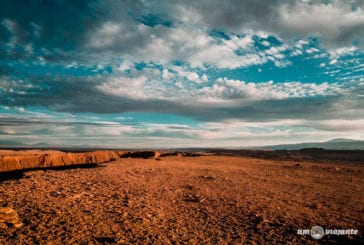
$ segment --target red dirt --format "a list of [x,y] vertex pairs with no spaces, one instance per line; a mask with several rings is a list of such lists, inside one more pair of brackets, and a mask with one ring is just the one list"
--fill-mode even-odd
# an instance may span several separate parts
[[177,156],[155,159],[139,159],[129,158],[121,159],[92,168],[57,170],[35,170],[12,176],[17,178],[3,180],[0,184],[0,207],[10,207],[17,211],[24,226],[0,230],[0,244],[156,244],[274,244],[282,242],[289,244],[317,244],[316,240],[307,235],[297,235],[297,229],[309,229],[313,226],[318,225],[330,229],[360,229],[360,235],[344,236],[326,235],[319,241],[325,243],[358,243],[363,237],[364,203],[364,165],[302,162],[267,160],[242,157],[216,156],[185,157]]

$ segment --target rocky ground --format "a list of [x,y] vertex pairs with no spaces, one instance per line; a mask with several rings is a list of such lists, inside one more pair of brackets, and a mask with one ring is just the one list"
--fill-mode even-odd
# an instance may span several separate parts
[[[359,235],[344,236],[328,235],[321,238],[320,243],[344,244],[360,244],[363,238],[364,204],[364,165],[354,164],[300,162],[257,159],[247,157],[225,156],[169,156],[153,159],[123,158],[108,163],[58,170],[50,169],[0,174],[0,207],[6,208],[0,211],[0,244],[274,244],[278,243],[293,244],[318,244],[310,235],[297,235],[297,229],[309,229],[316,224],[328,229],[359,229]],[[6,221],[6,215],[1,216],[6,210],[11,217]],[[16,211],[17,216],[13,213],[9,209]]]

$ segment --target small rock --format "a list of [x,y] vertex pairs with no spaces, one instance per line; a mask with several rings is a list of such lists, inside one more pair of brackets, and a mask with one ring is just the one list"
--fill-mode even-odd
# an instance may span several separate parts
[[5,228],[5,230],[8,226],[9,225],[13,226],[17,228],[21,227],[23,225],[21,222],[17,213],[14,209],[7,207],[1,207],[0,210],[0,228]]
[[122,214],[122,218],[124,218],[124,219],[128,217],[129,213],[127,212],[126,212]]
[[23,226],[23,223],[15,223],[17,224],[13,224],[13,225],[15,228],[19,228]]

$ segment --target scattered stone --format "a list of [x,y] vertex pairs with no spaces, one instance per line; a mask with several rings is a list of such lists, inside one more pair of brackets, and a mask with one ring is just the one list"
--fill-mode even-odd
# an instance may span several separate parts
[[208,181],[209,180],[214,180],[217,178],[213,176],[198,176],[199,179],[200,177],[200,179]]
[[182,188],[188,190],[193,190],[194,188],[194,186],[190,185],[183,185]]
[[183,194],[183,200],[186,202],[193,202],[197,203],[201,202],[201,198],[202,199],[200,196],[190,192],[187,192]]
[[23,225],[20,219],[19,218],[18,214],[14,209],[7,207],[1,207],[0,210],[0,228],[5,228],[5,230],[8,226],[12,226],[18,228],[22,226]]

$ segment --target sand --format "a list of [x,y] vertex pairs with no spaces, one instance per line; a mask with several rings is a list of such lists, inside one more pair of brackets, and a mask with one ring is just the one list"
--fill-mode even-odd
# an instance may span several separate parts
[[273,244],[283,242],[289,244],[318,244],[310,235],[297,235],[297,229],[309,229],[316,224],[328,229],[359,229],[360,235],[326,235],[319,242],[337,244],[359,244],[363,237],[364,203],[364,166],[359,164],[321,163],[270,160],[231,156],[204,156],[194,157],[170,156],[153,159],[123,158],[103,164],[58,170],[48,169],[1,175],[0,190],[0,207],[8,207],[16,210],[22,223],[19,228],[8,224],[7,228],[0,229],[0,244]]

